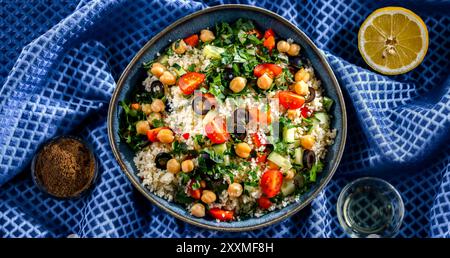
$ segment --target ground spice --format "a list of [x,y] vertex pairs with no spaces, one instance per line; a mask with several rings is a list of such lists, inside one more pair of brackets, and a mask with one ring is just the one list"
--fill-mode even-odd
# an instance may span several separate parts
[[36,160],[35,167],[36,177],[42,185],[51,194],[60,197],[70,197],[76,195],[88,187],[93,179],[95,167],[94,161],[87,147],[81,142],[75,139],[69,138],[60,138],[46,146],[40,151]]

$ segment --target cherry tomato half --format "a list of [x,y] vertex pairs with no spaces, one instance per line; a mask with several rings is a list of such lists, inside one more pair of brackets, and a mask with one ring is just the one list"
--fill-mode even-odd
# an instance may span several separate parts
[[219,208],[211,208],[209,211],[212,217],[221,221],[230,221],[234,219],[234,211],[223,210]]
[[185,42],[185,43],[193,47],[196,47],[198,44],[199,40],[199,36],[196,34],[192,34],[194,35],[189,36],[182,40],[186,41]]
[[269,198],[265,197],[260,197],[257,201],[258,204],[261,209],[267,209],[271,207],[272,205],[272,203]]
[[307,107],[302,107],[300,111],[301,111],[301,115],[305,118],[306,118],[310,117],[312,113],[310,109]]
[[267,29],[264,35],[264,39],[263,44],[269,51],[270,53],[272,50],[275,46],[275,34],[272,29]]
[[270,53],[275,46],[275,40],[274,36],[271,36],[265,39],[264,40],[263,44],[269,51]]
[[273,36],[274,38],[275,34],[274,32],[270,27],[269,29],[265,31],[264,36],[264,38],[269,38],[267,37]]
[[282,184],[283,178],[283,174],[278,170],[267,170],[261,177],[260,184],[262,191],[265,195],[267,198],[271,198],[277,195],[280,191]]
[[191,197],[198,200],[201,199],[202,191],[202,189],[200,188],[194,190],[192,187],[196,180],[191,180],[188,185],[188,192]]
[[180,77],[180,78],[178,82],[178,85],[182,92],[186,95],[192,94],[199,86],[200,84],[204,82],[206,76],[204,74],[195,72],[189,72]]
[[226,123],[224,119],[220,117],[215,117],[212,121],[208,122],[205,127],[206,136],[210,139],[212,143],[216,144],[220,144],[226,142],[229,138],[230,136],[228,132],[227,133]]
[[270,109],[266,112],[260,110],[256,107],[253,107],[249,109],[249,113],[250,119],[252,123],[257,123],[258,126],[263,126],[271,124],[271,114]]
[[287,109],[297,109],[302,107],[305,102],[305,98],[304,97],[289,91],[282,91],[278,93],[279,103]]
[[152,142],[156,142],[158,141],[157,136],[158,132],[163,129],[169,129],[169,127],[158,127],[160,128],[155,128],[147,131],[147,136],[148,140]]
[[252,136],[253,142],[254,143],[256,147],[260,147],[267,144],[267,140],[259,135],[258,133],[254,133]]
[[266,73],[271,77],[273,78],[278,76],[278,75],[282,73],[282,68],[275,64],[267,63],[265,64],[261,64],[257,65],[254,69],[254,74],[256,77],[260,77],[264,74]]
[[261,164],[261,163],[265,163],[267,160],[268,154],[263,152],[264,153],[257,153],[256,159],[256,163]]

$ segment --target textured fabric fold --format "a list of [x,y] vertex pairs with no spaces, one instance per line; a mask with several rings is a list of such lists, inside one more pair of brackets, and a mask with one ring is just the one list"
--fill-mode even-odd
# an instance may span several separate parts
[[[209,6],[236,1],[192,1],[184,0],[146,1],[125,1],[88,0],[44,3],[10,2],[0,3],[0,29],[8,33],[0,34],[0,84],[0,210],[0,237],[63,237],[75,233],[84,237],[344,237],[336,216],[337,196],[344,185],[357,177],[368,175],[384,177],[399,190],[405,203],[405,218],[399,237],[449,237],[450,213],[450,148],[448,135],[450,107],[450,27],[450,15],[441,10],[448,10],[450,2],[431,0],[418,4],[414,1],[358,1],[354,0],[288,1],[238,1],[244,3],[264,7],[281,15],[302,29],[323,50],[341,85],[348,110],[348,139],[343,159],[334,178],[310,205],[297,214],[277,224],[254,231],[238,233],[224,233],[194,227],[178,220],[153,206],[133,188],[115,161],[108,142],[106,122],[106,113],[109,100],[119,76],[130,60],[152,36],[183,16]],[[407,74],[396,76],[384,76],[370,70],[361,58],[357,48],[357,35],[360,24],[374,9],[390,4],[409,7],[423,18],[428,27],[430,38],[429,50],[422,64]],[[55,135],[69,133],[78,134],[93,144],[100,163],[100,176],[93,191],[79,200],[61,201],[48,198],[33,185],[27,166],[39,144]]]

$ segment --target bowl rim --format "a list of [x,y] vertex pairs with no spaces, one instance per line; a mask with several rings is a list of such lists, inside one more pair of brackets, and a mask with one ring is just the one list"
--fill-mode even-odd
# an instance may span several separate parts
[[[176,218],[193,225],[211,230],[234,232],[259,229],[279,222],[295,214],[311,203],[330,181],[338,167],[344,151],[347,134],[347,117],[344,99],[339,83],[327,60],[322,52],[306,34],[289,21],[278,14],[274,12],[260,7],[243,4],[224,4],[206,8],[192,13],[181,18],[171,24],[151,38],[137,53],[125,68],[118,81],[110,101],[107,116],[107,123],[108,137],[111,148],[117,162],[134,187],[149,200],[158,207]],[[114,105],[118,97],[118,93],[122,89],[124,81],[127,79],[132,68],[145,52],[157,41],[164,35],[177,26],[194,18],[205,14],[224,9],[241,9],[259,12],[269,16],[277,20],[299,36],[310,46],[317,55],[319,60],[323,65],[331,80],[336,92],[341,109],[340,111],[342,116],[341,122],[342,126],[341,133],[342,135],[335,161],[330,168],[330,172],[316,189],[304,202],[300,203],[284,214],[271,220],[252,225],[233,227],[223,227],[201,223],[194,220],[188,217],[171,210],[163,205],[150,194],[144,190],[144,186],[135,180],[132,174],[125,165],[120,155],[116,144],[113,137],[112,127],[113,115],[116,113],[117,105]]]

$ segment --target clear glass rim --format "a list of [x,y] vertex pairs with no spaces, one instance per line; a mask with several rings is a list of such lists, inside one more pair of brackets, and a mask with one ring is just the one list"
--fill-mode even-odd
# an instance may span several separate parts
[[[336,207],[337,214],[340,225],[346,234],[354,239],[356,237],[347,225],[343,216],[343,210],[340,208],[343,207],[344,197],[345,195],[351,187],[364,181],[375,181],[387,186],[390,191],[392,191],[398,200],[398,209],[399,217],[398,221],[392,231],[394,234],[387,236],[377,236],[384,238],[395,237],[398,233],[401,226],[403,222],[404,214],[404,203],[400,193],[398,191],[394,186],[385,180],[380,178],[374,177],[362,177],[352,181],[345,186],[341,191],[338,198],[337,202]],[[372,236],[373,238],[373,233],[367,236]]]

